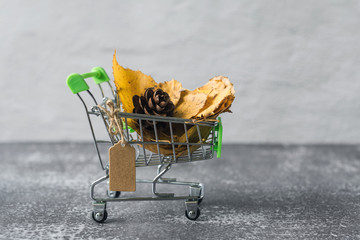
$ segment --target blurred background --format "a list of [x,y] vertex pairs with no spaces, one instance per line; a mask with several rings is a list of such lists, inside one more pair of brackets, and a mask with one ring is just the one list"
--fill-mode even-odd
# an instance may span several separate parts
[[235,86],[236,98],[232,107],[233,114],[223,114],[224,132],[224,143],[359,143],[360,91],[360,1],[253,1],[249,0],[229,1],[60,1],[13,1],[0,1],[0,39],[1,93],[0,142],[17,142],[92,141],[82,103],[67,88],[65,81],[69,73],[85,73],[95,66],[103,66],[112,79],[112,58],[115,48],[119,64],[150,75],[158,82],[176,79],[181,82],[185,88],[194,89],[201,86],[216,75],[227,75]]

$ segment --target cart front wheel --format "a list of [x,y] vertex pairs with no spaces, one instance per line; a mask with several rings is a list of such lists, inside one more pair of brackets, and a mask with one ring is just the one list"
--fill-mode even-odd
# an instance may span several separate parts
[[93,220],[99,223],[103,223],[107,218],[108,215],[106,210],[105,209],[103,213],[101,212],[94,212],[93,210],[92,215]]
[[191,211],[185,210],[185,215],[189,220],[193,220],[193,221],[197,219],[200,215],[200,209],[195,210],[197,211]]

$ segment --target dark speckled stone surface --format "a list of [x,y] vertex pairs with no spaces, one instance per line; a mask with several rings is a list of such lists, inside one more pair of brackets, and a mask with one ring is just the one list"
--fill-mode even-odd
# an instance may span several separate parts
[[[166,176],[187,180],[202,181],[205,185],[205,197],[201,207],[201,215],[197,221],[187,220],[184,215],[184,201],[162,201],[109,203],[107,207],[110,216],[104,224],[98,224],[90,218],[92,207],[89,192],[90,183],[103,175],[97,160],[92,143],[57,143],[47,144],[24,143],[20,144],[0,144],[0,239],[195,239],[360,239],[360,146],[332,145],[303,146],[299,145],[224,145],[223,150],[223,158],[197,162],[174,165]],[[137,168],[137,175],[143,178],[153,178],[157,169],[153,167]],[[150,192],[150,184],[138,189],[137,194]],[[105,186],[99,192],[105,192]]]

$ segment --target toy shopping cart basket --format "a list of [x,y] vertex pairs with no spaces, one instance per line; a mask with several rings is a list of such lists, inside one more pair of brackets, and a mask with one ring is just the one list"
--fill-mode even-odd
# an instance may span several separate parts
[[[212,159],[215,153],[219,159],[221,153],[222,131],[222,126],[220,117],[217,121],[211,121],[197,122],[190,119],[185,119],[170,117],[151,116],[143,114],[136,114],[120,112],[118,113],[122,120],[123,118],[124,138],[136,151],[136,167],[154,166],[158,166],[156,176],[152,179],[136,179],[136,183],[149,183],[152,188],[152,195],[148,196],[132,196],[121,197],[119,191],[110,191],[109,187],[103,197],[97,197],[94,190],[96,185],[109,180],[109,163],[103,160],[99,148],[100,144],[106,143],[110,145],[114,145],[121,140],[121,134],[113,135],[108,132],[109,140],[101,140],[97,139],[92,122],[97,116],[105,125],[107,130],[110,124],[109,117],[104,113],[102,109],[107,109],[106,101],[111,100],[116,104],[117,102],[117,95],[109,81],[110,80],[103,68],[95,67],[91,72],[83,74],[71,74],[67,79],[67,84],[71,91],[79,97],[85,108],[96,150],[101,167],[105,171],[105,175],[92,183],[90,189],[90,196],[93,201],[93,208],[92,217],[95,221],[100,223],[106,220],[108,214],[106,208],[108,202],[133,201],[174,200],[185,200],[185,216],[191,220],[196,220],[200,214],[199,206],[204,196],[204,187],[201,183],[182,181],[178,181],[174,178],[163,178],[162,176],[171,168],[172,164],[184,162],[192,162],[200,160]],[[189,187],[189,195],[157,192],[157,184],[167,184],[171,186],[180,185]],[[151,121],[154,127],[155,138],[150,141],[144,141],[142,123]],[[157,125],[167,123],[170,128],[171,141],[165,141],[159,140]],[[94,82],[99,87],[101,95],[101,100],[97,101],[85,80],[87,78],[93,78]],[[180,142],[174,137],[173,126],[184,128],[186,141]],[[139,134],[127,125],[129,119],[134,119],[139,123],[140,127]],[[196,142],[189,141],[188,132],[189,128],[196,128],[198,137]],[[162,154],[160,149],[162,145],[167,145],[170,150],[171,154]],[[201,135],[200,129],[205,127],[210,128],[210,133],[206,137]],[[180,155],[174,150],[180,145],[186,152]],[[104,93],[105,87],[111,92],[110,97],[106,97]],[[146,149],[147,145],[152,145],[152,149],[158,150],[153,152]],[[88,94],[87,98],[90,100],[90,104],[85,101],[83,94]]]

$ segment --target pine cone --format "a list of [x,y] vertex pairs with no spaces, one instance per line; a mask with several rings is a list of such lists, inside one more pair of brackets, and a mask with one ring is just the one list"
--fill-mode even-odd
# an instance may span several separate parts
[[[134,106],[133,113],[161,116],[172,116],[173,111],[175,107],[168,94],[161,89],[156,89],[154,92],[153,88],[146,88],[144,95],[139,96],[134,94],[133,98],[133,102]],[[146,121],[144,128],[148,128],[153,126],[153,121]]]

